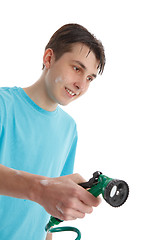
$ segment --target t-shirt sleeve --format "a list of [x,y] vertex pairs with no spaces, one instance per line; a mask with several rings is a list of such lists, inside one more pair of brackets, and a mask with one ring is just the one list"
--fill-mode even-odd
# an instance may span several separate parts
[[77,142],[78,138],[77,134],[77,130],[76,129],[75,133],[72,144],[71,143],[71,147],[70,149],[66,160],[63,168],[61,174],[61,176],[68,175],[73,173],[74,165],[75,158],[76,152]]

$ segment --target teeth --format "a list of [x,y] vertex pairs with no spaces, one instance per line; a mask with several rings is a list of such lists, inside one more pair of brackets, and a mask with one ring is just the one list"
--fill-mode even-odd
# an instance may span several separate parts
[[66,88],[66,90],[69,94],[73,96],[77,94],[74,93],[70,90]]

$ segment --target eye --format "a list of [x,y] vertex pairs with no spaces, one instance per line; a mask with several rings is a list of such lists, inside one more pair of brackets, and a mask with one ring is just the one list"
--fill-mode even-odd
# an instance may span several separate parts
[[87,80],[91,82],[92,80],[93,82],[93,79],[90,75],[89,77],[88,75]]
[[76,72],[80,72],[80,68],[76,66],[73,66],[73,68]]

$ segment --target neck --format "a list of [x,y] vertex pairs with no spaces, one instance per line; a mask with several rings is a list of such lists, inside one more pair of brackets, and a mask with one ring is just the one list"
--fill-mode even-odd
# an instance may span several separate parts
[[26,92],[26,93],[38,106],[47,111],[55,111],[58,105],[58,104],[51,99],[47,93],[47,91],[45,86],[45,82],[43,78],[43,76],[41,76],[39,80],[32,85],[28,87],[22,89]]

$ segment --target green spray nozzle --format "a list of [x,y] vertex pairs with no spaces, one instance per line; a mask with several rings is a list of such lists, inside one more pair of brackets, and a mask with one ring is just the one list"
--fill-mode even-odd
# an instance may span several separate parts
[[106,201],[108,203],[112,206],[114,207],[118,207],[124,204],[124,203],[127,199],[128,198],[129,190],[128,184],[124,181],[123,180],[113,179],[106,176],[101,173],[101,172],[98,171],[94,173],[92,178],[86,183],[81,183],[80,185],[85,188],[91,188],[87,190],[91,193],[96,197],[102,194],[103,197]]
[[[110,178],[105,175],[103,175],[100,171],[96,171],[93,175],[93,176],[89,181],[84,183],[80,183],[79,185],[84,188],[97,198],[101,193],[105,201],[113,207],[118,207],[124,204],[128,197],[129,192],[129,188],[127,183],[126,182],[122,180],[114,179]],[[52,216],[51,216],[49,221],[45,228],[46,231],[53,232],[68,231],[72,231],[77,232],[77,236],[76,240],[79,240],[81,237],[80,231],[78,229],[70,227],[52,228],[53,226],[57,225],[61,222],[63,222],[63,221],[59,219]]]

